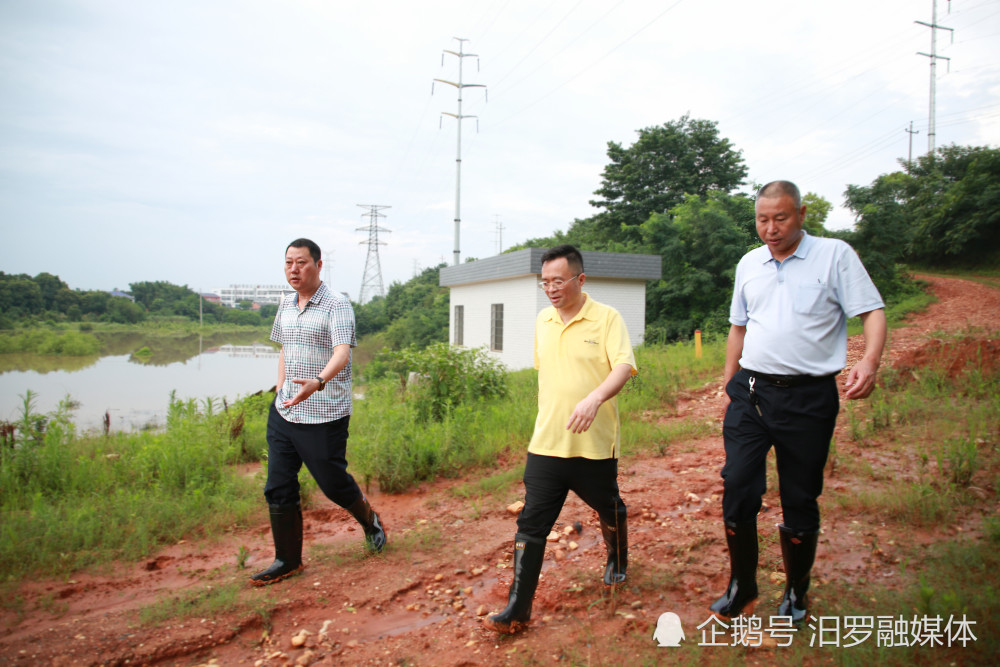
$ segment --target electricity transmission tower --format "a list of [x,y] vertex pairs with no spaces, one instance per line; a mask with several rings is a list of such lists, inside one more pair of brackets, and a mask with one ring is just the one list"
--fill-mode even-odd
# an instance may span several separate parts
[[[938,30],[950,30],[953,43],[954,29],[937,25],[937,0],[932,0],[932,22],[915,21],[915,23],[931,28],[931,53],[918,52],[918,54],[930,58],[930,90],[929,113],[928,144],[928,154],[933,155],[935,148],[936,126],[936,65],[938,58],[948,61],[950,69],[950,58],[937,54],[937,42],[936,38]],[[950,0],[949,1],[949,12],[950,10]]]
[[459,264],[460,258],[460,225],[461,221],[460,208],[461,166],[461,146],[462,120],[466,118],[478,118],[474,116],[462,115],[462,90],[467,87],[487,87],[483,84],[473,84],[463,83],[462,65],[465,57],[479,57],[475,54],[463,52],[464,42],[469,40],[455,37],[459,45],[459,51],[444,50],[442,56],[442,67],[444,63],[444,54],[450,54],[458,57],[458,82],[441,79],[433,79],[435,81],[456,87],[458,94],[457,113],[442,112],[443,115],[451,116],[457,120],[456,194],[455,199],[454,237],[453,264]]
[[357,303],[363,304],[375,296],[385,296],[378,252],[378,246],[387,244],[378,239],[379,232],[388,233],[392,231],[378,226],[378,218],[384,218],[380,211],[391,206],[369,205],[357,205],[370,211],[362,216],[370,218],[368,226],[357,228],[357,231],[367,231],[369,235],[368,240],[358,244],[368,244],[368,249],[363,278]]

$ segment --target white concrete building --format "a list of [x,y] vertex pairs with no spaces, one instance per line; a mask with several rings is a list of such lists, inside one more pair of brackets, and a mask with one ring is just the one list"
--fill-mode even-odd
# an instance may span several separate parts
[[[545,294],[538,286],[544,249],[525,249],[520,251],[440,269],[439,285],[450,287],[450,316],[449,339],[452,344],[470,347],[484,346],[511,370],[533,367],[534,321],[538,313],[550,304]],[[658,280],[661,276],[661,258],[655,255],[591,252],[584,251],[585,292],[598,301],[613,307],[623,315],[633,347],[642,343],[645,325],[645,288],[647,280]]]
[[236,306],[242,301],[248,301],[259,304],[279,304],[283,295],[292,289],[287,285],[234,284],[224,288],[217,288],[212,291],[220,297],[220,303],[231,308]]

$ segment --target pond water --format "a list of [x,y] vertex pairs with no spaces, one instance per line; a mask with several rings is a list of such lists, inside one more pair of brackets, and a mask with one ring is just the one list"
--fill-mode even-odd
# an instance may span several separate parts
[[[73,412],[75,423],[83,430],[102,429],[105,414],[109,414],[112,431],[128,431],[164,425],[171,392],[175,390],[177,399],[195,399],[201,404],[210,396],[220,408],[223,398],[230,402],[240,397],[273,387],[277,377],[278,350],[265,342],[266,335],[242,334],[204,338],[196,334],[156,337],[140,334],[101,335],[104,356],[82,357],[43,357],[35,355],[0,355],[0,420],[16,421],[22,413],[24,396],[29,389],[35,397],[34,413],[50,413],[67,395],[80,405]],[[147,347],[149,354],[139,351]]]

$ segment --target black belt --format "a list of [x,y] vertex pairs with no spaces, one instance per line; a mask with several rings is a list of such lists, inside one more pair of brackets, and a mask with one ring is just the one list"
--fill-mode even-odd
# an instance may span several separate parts
[[748,373],[755,378],[763,380],[778,387],[792,387],[820,383],[834,378],[838,373],[821,376],[801,375],[777,375],[758,372],[748,369],[743,369]]

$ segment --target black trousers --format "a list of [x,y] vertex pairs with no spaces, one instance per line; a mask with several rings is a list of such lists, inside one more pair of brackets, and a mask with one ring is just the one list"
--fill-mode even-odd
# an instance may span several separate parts
[[346,448],[350,415],[331,422],[316,424],[300,424],[289,422],[282,417],[272,403],[269,413],[267,429],[268,453],[268,472],[264,495],[269,505],[297,504],[300,500],[300,487],[297,476],[304,463],[325,495],[332,501],[342,507],[347,507],[359,499],[362,493],[354,479],[347,471]]
[[818,499],[823,489],[823,473],[839,408],[839,397],[834,376],[796,386],[779,386],[757,376],[753,387],[758,398],[759,415],[749,396],[749,380],[753,373],[744,369],[735,374],[725,389],[731,400],[724,419],[723,431],[726,460],[721,474],[724,481],[723,516],[726,522],[743,523],[754,520],[761,507],[761,499],[766,489],[766,455],[773,444],[775,450],[784,525],[797,532],[817,531],[820,525]]
[[528,453],[523,479],[526,491],[525,505],[517,520],[518,532],[533,537],[544,539],[549,535],[560,513],[569,491],[573,491],[583,501],[597,512],[602,521],[615,526],[618,511],[623,511],[625,506],[620,496],[617,481],[617,459],[594,460],[580,457],[564,458],[539,455]]

